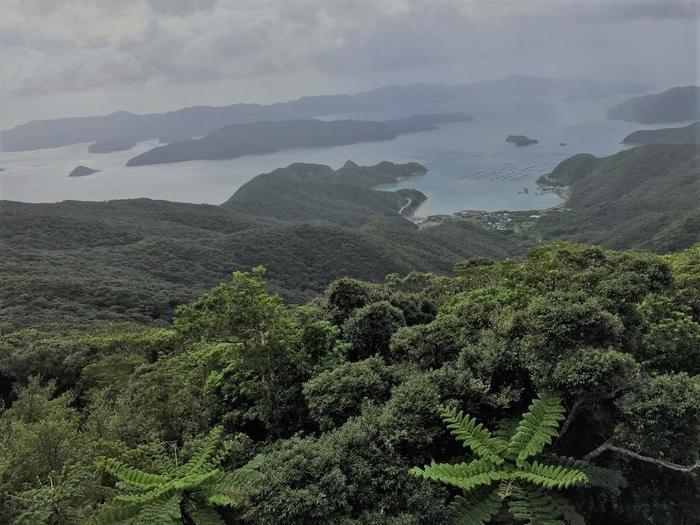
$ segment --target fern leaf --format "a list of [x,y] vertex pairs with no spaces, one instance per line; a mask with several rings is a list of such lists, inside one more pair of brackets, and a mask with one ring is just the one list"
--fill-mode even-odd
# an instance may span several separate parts
[[510,478],[512,479],[502,480],[497,491],[498,496],[501,500],[505,500],[511,496],[515,480],[514,478]]
[[245,465],[233,471],[217,473],[205,487],[203,487],[202,493],[208,502],[215,505],[233,507],[238,506],[242,501],[246,489],[262,476],[257,469],[263,462],[263,456],[257,456]]
[[219,454],[217,454],[223,433],[222,427],[215,427],[206,437],[190,457],[186,464],[181,467],[178,475],[185,476],[195,474],[202,474],[215,468],[219,465],[222,459]]
[[520,470],[513,471],[513,476],[517,478],[547,489],[559,489],[568,488],[572,486],[583,485],[588,483],[588,479],[585,473],[579,470],[566,467],[559,465],[545,465],[536,461],[531,464],[525,462],[520,466]]
[[416,467],[412,468],[409,473],[417,477],[422,477],[429,480],[438,481],[461,489],[465,491],[470,491],[477,487],[490,484],[494,481],[508,478],[512,473],[501,470],[497,470],[491,461],[487,459],[479,459],[470,463],[452,464],[438,464],[434,462],[430,465],[426,465],[423,469]]
[[482,525],[490,522],[499,511],[503,504],[496,491],[492,491],[487,495],[483,497],[478,497],[474,495],[457,496],[450,507],[452,522],[458,525]]
[[480,458],[487,458],[495,464],[501,464],[505,461],[502,456],[506,449],[506,444],[503,440],[493,437],[490,431],[467,414],[466,415],[452,407],[441,407],[441,416],[447,427],[458,441],[462,442],[465,446],[471,448]]
[[220,473],[217,469],[203,474],[192,475],[172,480],[165,484],[157,488],[146,492],[118,495],[115,499],[122,502],[133,504],[145,504],[153,501],[167,499],[177,494],[181,494],[186,491],[191,491],[195,490],[211,481]]
[[507,451],[509,456],[515,459],[518,465],[528,458],[540,454],[546,445],[550,444],[558,434],[559,424],[564,418],[565,411],[558,396],[550,393],[541,393],[532,403],[527,411],[522,417],[515,434],[508,445]]
[[522,522],[528,525],[565,525],[563,515],[561,511],[554,502],[551,496],[540,489],[534,488],[526,488],[518,487],[514,489],[512,499],[508,502],[509,509],[516,521]]
[[549,462],[566,467],[579,470],[586,474],[590,486],[604,489],[612,491],[616,491],[627,486],[627,481],[620,471],[597,466],[587,461],[568,457],[558,456],[553,456],[549,458]]
[[206,506],[202,507],[196,508],[188,512],[189,516],[194,523],[194,525],[225,525],[225,521],[220,516],[212,507]]
[[130,487],[147,490],[157,488],[172,479],[162,475],[150,474],[139,469],[133,468],[115,459],[109,458],[102,458],[97,461],[98,469],[108,473],[118,481]]
[[175,495],[168,498],[161,499],[152,501],[143,505],[141,511],[138,516],[140,523],[152,525],[177,525],[182,523],[182,518],[180,506],[180,495]]

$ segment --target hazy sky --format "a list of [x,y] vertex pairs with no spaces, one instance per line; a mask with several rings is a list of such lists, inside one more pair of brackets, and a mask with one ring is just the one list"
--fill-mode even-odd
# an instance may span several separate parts
[[283,100],[307,94],[350,92],[390,83],[429,82],[457,83],[516,74],[559,77],[594,77],[650,83],[659,86],[698,84],[700,0],[0,0],[0,57],[2,61],[1,129],[30,119],[108,113],[120,109],[142,112],[173,109],[188,105]]

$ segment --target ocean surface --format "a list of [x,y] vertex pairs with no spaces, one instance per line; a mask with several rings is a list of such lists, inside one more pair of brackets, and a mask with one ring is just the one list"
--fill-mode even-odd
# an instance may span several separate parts
[[[467,107],[402,108],[400,112],[335,115],[330,118],[382,119],[429,112],[462,110],[475,117],[474,121],[444,124],[438,130],[402,135],[394,140],[335,147],[297,149],[220,161],[196,161],[148,166],[125,167],[126,160],[157,145],[157,141],[142,142],[130,150],[106,154],[89,154],[88,143],[38,151],[0,153],[0,199],[30,202],[54,202],[66,200],[105,200],[143,197],[185,202],[219,204],[225,201],[243,184],[255,176],[295,162],[321,163],[338,169],[348,159],[365,166],[385,160],[396,162],[418,161],[429,169],[428,173],[381,189],[416,188],[429,197],[415,215],[445,214],[463,210],[524,210],[548,208],[561,202],[555,194],[540,192],[535,183],[538,177],[549,172],[561,161],[577,153],[606,156],[626,148],[619,142],[631,131],[646,128],[637,124],[605,120],[605,109],[617,100],[531,100],[508,104],[499,102]],[[504,142],[508,134],[523,134],[540,141],[536,145],[520,147]],[[68,172],[81,164],[101,171],[93,175],[68,178]]]

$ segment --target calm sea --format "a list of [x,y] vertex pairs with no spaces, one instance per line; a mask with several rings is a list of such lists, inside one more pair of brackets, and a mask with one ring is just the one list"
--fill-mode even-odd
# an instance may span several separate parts
[[[383,189],[414,188],[425,193],[429,198],[418,211],[419,216],[471,209],[492,210],[522,210],[547,208],[560,202],[555,194],[540,192],[534,182],[539,176],[548,173],[561,161],[577,153],[591,153],[599,156],[610,155],[624,148],[620,142],[627,133],[644,126],[605,120],[604,111],[614,100],[575,101],[539,99],[510,103],[492,102],[461,107],[402,108],[401,112],[332,116],[346,118],[380,119],[436,111],[462,110],[475,117],[475,121],[442,125],[438,130],[403,135],[394,140],[337,147],[299,149],[222,161],[198,161],[126,168],[125,164],[128,159],[159,144],[154,141],[140,143],[131,150],[106,154],[92,154],[87,151],[88,143],[47,150],[1,154],[0,199],[34,202],[55,202],[65,200],[105,200],[143,197],[185,202],[221,204],[243,184],[258,174],[297,162],[321,163],[338,169],[347,160],[366,165],[386,160],[397,162],[418,161],[428,168],[428,173]],[[519,148],[504,141],[508,134],[523,134],[540,141],[535,145]],[[68,178],[68,173],[79,163],[101,171],[91,176]]]

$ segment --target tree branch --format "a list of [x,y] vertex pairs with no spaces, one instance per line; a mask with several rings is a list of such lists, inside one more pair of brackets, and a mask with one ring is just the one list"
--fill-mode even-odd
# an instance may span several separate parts
[[557,443],[568,430],[570,426],[578,415],[578,412],[581,407],[586,401],[585,399],[581,398],[575,402],[569,412],[565,421],[562,426],[559,434],[556,440]]
[[589,460],[598,456],[607,451],[611,451],[631,457],[641,461],[656,465],[664,468],[687,473],[691,472],[696,469],[700,468],[700,461],[692,465],[683,465],[654,458],[637,453],[631,450],[613,445],[609,439],[598,447],[584,456],[584,459]]
[[[556,440],[558,442],[568,430],[570,426],[576,418],[580,410],[585,404],[590,403],[597,400],[586,397],[582,397],[575,402],[570,410],[564,423],[561,428],[559,435]],[[627,381],[622,383],[616,387],[612,389],[608,395],[598,401],[602,401],[613,400],[621,393],[631,388],[639,383],[641,377],[638,371],[634,376]]]

